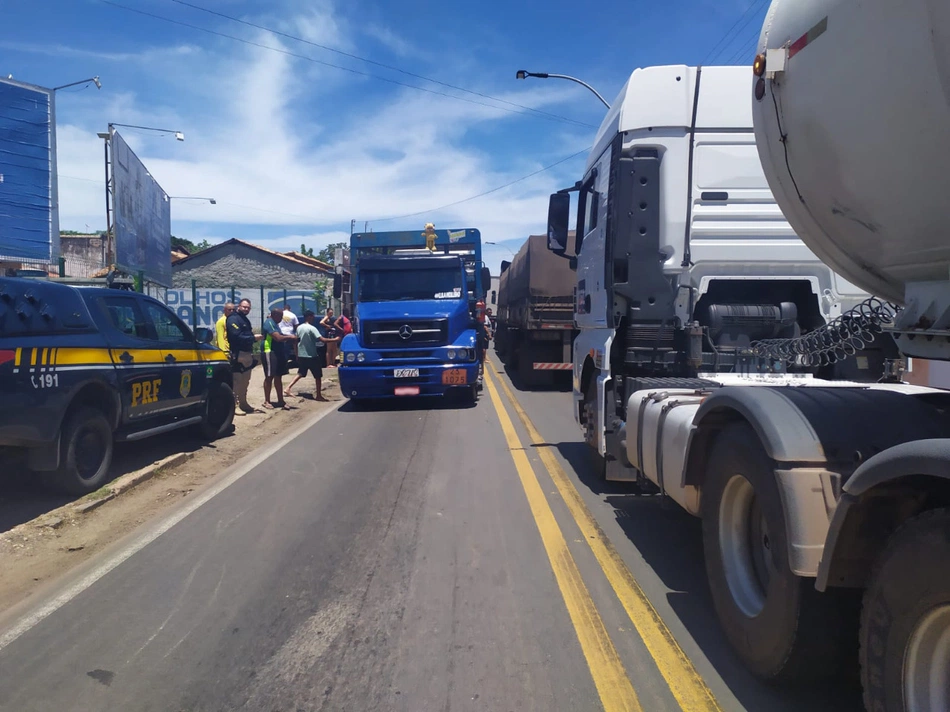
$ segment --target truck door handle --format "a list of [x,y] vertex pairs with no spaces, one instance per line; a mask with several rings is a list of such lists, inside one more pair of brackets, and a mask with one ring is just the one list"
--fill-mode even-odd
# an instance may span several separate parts
[[165,360],[166,363],[171,364],[176,362],[176,359],[173,354],[167,354],[164,360]]

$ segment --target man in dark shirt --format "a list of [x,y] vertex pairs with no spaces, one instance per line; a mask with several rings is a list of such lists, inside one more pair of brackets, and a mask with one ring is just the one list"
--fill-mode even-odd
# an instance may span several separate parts
[[247,392],[252,369],[254,365],[253,349],[255,341],[260,340],[263,336],[254,334],[252,326],[248,316],[251,310],[251,303],[249,299],[242,299],[233,313],[226,320],[226,330],[230,350],[235,398],[238,408],[235,412],[238,416],[257,411],[247,402]]

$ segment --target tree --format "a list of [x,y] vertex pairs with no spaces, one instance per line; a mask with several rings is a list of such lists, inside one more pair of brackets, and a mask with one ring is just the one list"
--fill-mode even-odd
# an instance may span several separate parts
[[314,253],[313,248],[307,248],[302,242],[300,250],[301,254],[310,257],[314,257]]
[[206,238],[199,243],[195,243],[187,239],[177,237],[173,235],[171,237],[171,243],[172,247],[182,247],[191,254],[211,247],[213,245]]
[[316,259],[320,260],[331,265],[335,265],[335,253],[337,248],[347,248],[348,244],[344,242],[339,242],[328,245],[317,253]]

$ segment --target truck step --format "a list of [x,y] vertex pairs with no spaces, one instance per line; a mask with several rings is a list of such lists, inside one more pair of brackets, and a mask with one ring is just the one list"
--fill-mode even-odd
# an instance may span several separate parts
[[705,379],[695,378],[661,377],[627,377],[625,381],[625,391],[627,395],[643,390],[661,390],[672,389],[695,390],[707,390],[721,388],[720,384]]

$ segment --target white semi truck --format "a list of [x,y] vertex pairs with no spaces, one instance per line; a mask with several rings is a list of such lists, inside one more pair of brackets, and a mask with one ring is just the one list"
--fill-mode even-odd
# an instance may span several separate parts
[[764,26],[753,76],[747,68],[658,67],[635,71],[609,110],[581,181],[551,198],[548,223],[549,246],[557,253],[572,253],[566,238],[571,191],[578,193],[574,370],[575,415],[606,477],[656,489],[702,520],[707,577],[723,632],[747,667],[765,680],[798,681],[833,675],[859,659],[866,707],[877,712],[948,712],[950,701],[950,393],[901,383],[903,357],[950,359],[950,205],[943,175],[950,164],[950,4],[943,0],[774,0]]

